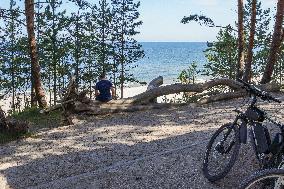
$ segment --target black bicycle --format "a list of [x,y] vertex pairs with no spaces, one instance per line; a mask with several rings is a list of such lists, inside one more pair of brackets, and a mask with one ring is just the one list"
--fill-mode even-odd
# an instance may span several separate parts
[[[257,88],[241,80],[238,80],[250,95],[252,97],[249,105],[244,113],[238,109],[234,110],[238,114],[233,122],[225,124],[218,129],[213,135],[208,143],[203,164],[203,172],[205,177],[212,182],[222,179],[228,174],[237,159],[241,143],[247,143],[247,136],[249,136],[257,158],[260,164],[264,168],[269,166],[273,167],[276,164],[280,162],[280,152],[278,152],[278,147],[277,138],[281,138],[281,133],[276,136],[272,143],[267,127],[263,123],[265,119],[282,129],[284,128],[281,124],[268,117],[267,113],[257,107],[258,98],[270,102],[272,101],[281,103],[281,101],[273,97],[268,93]],[[249,132],[249,135],[246,133]]]
[[284,170],[282,169],[264,169],[266,170],[262,170],[255,173],[249,177],[244,181],[243,181],[239,187],[239,189],[284,189]]

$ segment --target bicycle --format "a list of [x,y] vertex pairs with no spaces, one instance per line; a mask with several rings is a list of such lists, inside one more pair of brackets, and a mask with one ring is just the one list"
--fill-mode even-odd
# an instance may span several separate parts
[[282,169],[265,169],[267,170],[262,170],[255,173],[249,177],[244,181],[243,181],[239,187],[239,189],[283,189],[284,187],[284,170]]
[[[280,128],[284,128],[281,124],[271,119],[266,112],[258,108],[257,105],[258,97],[265,101],[271,102],[272,101],[281,103],[281,101],[273,97],[268,93],[257,88],[241,80],[238,80],[250,95],[252,100],[250,104],[244,112],[237,109],[233,110],[238,114],[233,122],[222,125],[212,136],[207,146],[202,169],[204,175],[209,181],[213,182],[224,178],[230,171],[237,159],[241,143],[242,144],[247,144],[248,131],[249,129],[249,136],[255,153],[258,160],[262,167],[266,167],[276,159],[270,158],[268,162],[268,158],[270,151],[271,140],[270,137],[269,132],[266,126],[262,124],[266,119]],[[276,151],[273,156],[274,157],[278,156]]]

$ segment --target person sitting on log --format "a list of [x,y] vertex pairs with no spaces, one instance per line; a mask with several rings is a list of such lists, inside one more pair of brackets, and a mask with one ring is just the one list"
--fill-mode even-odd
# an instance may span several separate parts
[[105,73],[104,73],[99,76],[99,82],[97,82],[95,88],[95,92],[96,100],[100,101],[101,102],[107,102],[113,99],[115,99],[115,91],[112,83],[106,77]]

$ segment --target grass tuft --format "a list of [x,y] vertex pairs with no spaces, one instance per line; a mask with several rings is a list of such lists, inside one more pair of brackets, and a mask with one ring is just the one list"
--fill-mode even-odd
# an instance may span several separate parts
[[62,116],[60,111],[54,111],[47,114],[41,113],[40,114],[40,109],[36,108],[28,108],[21,112],[17,113],[11,115],[12,117],[18,120],[28,121],[30,125],[30,131],[36,131],[43,128],[54,128],[60,126],[60,123]]
[[27,121],[29,124],[29,131],[24,133],[23,132],[17,133],[0,133],[0,144],[2,144],[10,142],[14,140],[25,138],[36,138],[36,131],[46,128],[54,128],[60,126],[60,121],[61,123],[62,116],[60,111],[54,111],[47,114],[44,114],[40,113],[40,109],[36,108],[28,108],[20,112],[18,112],[11,115],[11,117],[12,117],[18,120]]

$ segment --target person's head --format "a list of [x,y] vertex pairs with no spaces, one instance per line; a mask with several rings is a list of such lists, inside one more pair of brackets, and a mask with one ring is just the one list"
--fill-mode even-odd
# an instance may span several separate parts
[[104,73],[103,73],[99,76],[99,80],[105,79],[106,78],[106,74]]

